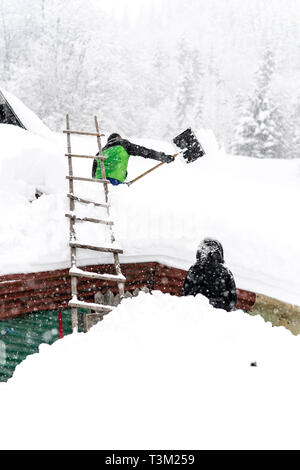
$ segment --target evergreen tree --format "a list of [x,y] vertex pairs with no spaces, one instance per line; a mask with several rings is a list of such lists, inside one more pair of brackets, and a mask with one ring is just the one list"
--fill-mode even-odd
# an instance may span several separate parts
[[258,158],[285,158],[285,147],[283,139],[283,120],[278,106],[272,98],[272,82],[275,68],[274,57],[271,50],[268,48],[264,51],[263,58],[256,74],[256,87],[253,95],[250,99],[246,108],[236,128],[234,139],[231,148],[233,153],[241,155],[250,156]]

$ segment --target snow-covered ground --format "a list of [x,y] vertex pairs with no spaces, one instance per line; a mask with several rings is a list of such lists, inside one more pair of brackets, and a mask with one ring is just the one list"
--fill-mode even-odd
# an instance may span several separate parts
[[300,339],[282,327],[273,327],[259,316],[253,317],[239,310],[230,313],[212,308],[205,297],[177,297],[155,291],[152,295],[141,293],[136,298],[124,300],[118,308],[88,332],[68,336],[50,346],[41,344],[39,354],[31,355],[18,366],[12,379],[5,383],[0,383],[1,410],[0,449],[273,449],[299,449],[299,407],[300,381],[299,377]]
[[[211,131],[200,129],[196,133],[206,152],[205,157],[187,165],[180,156],[171,164],[165,165],[130,186],[111,187],[112,216],[116,223],[115,233],[123,249],[122,262],[155,261],[187,270],[194,261],[197,245],[206,236],[216,237],[224,246],[225,260],[235,276],[238,287],[300,305],[300,223],[297,215],[300,196],[300,161],[262,160],[228,155],[220,148]],[[47,134],[36,125],[31,133],[15,127],[1,124],[0,129],[0,197],[1,212],[0,231],[0,274],[28,272],[69,267],[68,222],[64,214],[68,211],[67,188],[66,136],[62,134]],[[78,239],[91,243],[108,242],[106,229],[98,224],[84,224],[78,228]],[[103,187],[91,183],[75,182],[75,193],[91,200],[103,201]],[[72,136],[72,149],[73,153],[95,154],[97,150],[96,138],[90,137]],[[128,180],[130,180],[158,162],[137,157],[130,157]],[[79,254],[80,264],[111,262],[111,256],[84,251]],[[171,142],[140,140],[132,138],[134,142],[170,153],[178,151]],[[74,159],[74,175],[90,177],[92,160]],[[103,209],[81,206],[77,212],[87,215],[106,215]],[[47,193],[36,200],[34,195],[37,188]]]

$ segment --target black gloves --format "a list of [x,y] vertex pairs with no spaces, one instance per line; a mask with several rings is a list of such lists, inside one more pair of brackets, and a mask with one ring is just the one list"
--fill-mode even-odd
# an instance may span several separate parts
[[161,155],[161,159],[160,157],[161,162],[166,163],[170,163],[174,161],[174,157],[175,156],[171,155],[164,154],[162,151]]

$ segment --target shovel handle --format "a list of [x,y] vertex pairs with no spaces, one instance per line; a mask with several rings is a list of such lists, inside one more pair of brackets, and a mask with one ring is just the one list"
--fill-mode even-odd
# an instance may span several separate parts
[[[166,163],[164,162],[162,162],[160,163],[143,173],[134,179],[127,183],[128,187],[129,186],[133,183],[141,178],[146,175],[153,171],[164,164]],[[174,158],[180,154],[178,153],[173,155]]]

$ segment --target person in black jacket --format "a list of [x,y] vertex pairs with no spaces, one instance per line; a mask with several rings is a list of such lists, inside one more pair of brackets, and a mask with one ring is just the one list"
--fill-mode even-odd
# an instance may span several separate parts
[[[105,174],[106,178],[114,185],[118,185],[124,183],[127,173],[128,160],[131,155],[136,156],[140,156],[146,158],[150,158],[162,162],[169,163],[174,160],[174,156],[165,154],[165,153],[156,151],[142,146],[134,144],[127,140],[122,138],[119,134],[113,133],[108,138],[107,143],[103,149],[103,155],[107,158],[104,160]],[[92,173],[92,178],[102,179],[102,174],[100,161],[95,159],[93,162]]]
[[205,238],[199,245],[196,256],[197,261],[187,272],[182,290],[182,296],[202,294],[209,299],[210,304],[217,308],[220,308],[229,311],[234,310],[237,299],[236,285],[232,274],[229,269],[224,266],[224,261],[223,248],[220,242],[214,239],[209,238]]

